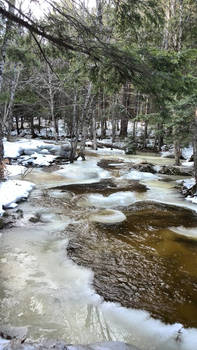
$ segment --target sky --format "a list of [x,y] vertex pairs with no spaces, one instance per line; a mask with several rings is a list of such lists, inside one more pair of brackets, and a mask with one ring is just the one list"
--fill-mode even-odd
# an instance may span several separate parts
[[[22,9],[27,13],[30,10],[33,15],[38,18],[42,17],[43,14],[46,13],[49,7],[45,1],[46,0],[22,0]],[[96,1],[97,0],[85,0],[85,5],[91,9],[93,7],[95,7]],[[21,1],[21,0],[17,0],[17,6]],[[74,0],[77,1],[81,1],[79,0]]]

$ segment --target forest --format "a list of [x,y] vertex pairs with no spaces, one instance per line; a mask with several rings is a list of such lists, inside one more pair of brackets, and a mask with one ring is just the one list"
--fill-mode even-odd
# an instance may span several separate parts
[[[13,0],[1,2],[0,12],[1,16],[0,98],[1,121],[0,139],[28,132],[34,137],[43,135],[59,139],[59,123],[63,123],[66,137],[70,139],[71,147],[70,158],[72,162],[77,157],[77,148],[80,141],[80,153],[84,154],[85,142],[89,139],[93,140],[93,149],[97,147],[97,138],[106,138],[107,129],[111,130],[112,145],[117,137],[127,141],[130,150],[151,148],[159,153],[164,145],[174,145],[175,163],[180,166],[181,148],[193,143],[195,169],[197,169],[197,137],[196,104],[197,89],[196,70],[197,48],[197,30],[196,25],[197,5],[195,0],[150,1],[146,0],[137,1],[97,0],[93,7],[86,5],[85,1],[46,1],[47,9],[40,17],[31,11],[31,5],[28,11],[23,10],[22,5]],[[132,132],[128,133],[128,123],[132,124]],[[2,140],[0,158],[3,159]],[[141,125],[140,138],[137,125]],[[52,127],[54,135],[49,135]]]
[[193,350],[197,349],[197,132],[197,0],[0,0],[0,350]]

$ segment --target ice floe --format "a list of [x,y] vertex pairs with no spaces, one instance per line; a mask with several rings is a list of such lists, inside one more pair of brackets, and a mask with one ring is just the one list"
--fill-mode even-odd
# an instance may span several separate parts
[[137,180],[152,180],[159,179],[159,176],[148,172],[141,172],[136,170],[132,170],[128,173],[123,175],[122,178],[126,179]]
[[59,170],[56,173],[66,178],[66,183],[68,184],[79,183],[89,183],[98,182],[102,179],[110,177],[110,173],[107,171],[97,166],[97,161],[95,160],[86,160],[85,162],[83,161],[78,161],[72,164],[68,164],[64,166]]
[[126,220],[126,218],[125,214],[118,210],[106,209],[108,210],[104,209],[94,213],[89,216],[89,220],[93,222],[101,223],[106,224],[115,224],[120,223]]
[[104,196],[101,194],[91,194],[86,196],[79,201],[78,204],[84,206],[93,206],[97,208],[113,208],[121,206],[127,206],[135,202],[136,201],[136,197],[134,193],[132,192],[127,191],[125,192],[117,192],[112,194],[108,196]]

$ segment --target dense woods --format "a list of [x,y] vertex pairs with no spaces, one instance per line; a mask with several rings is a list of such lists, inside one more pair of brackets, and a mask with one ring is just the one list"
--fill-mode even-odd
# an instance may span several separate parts
[[29,134],[33,137],[51,137],[59,139],[69,138],[71,146],[70,161],[74,161],[78,155],[84,156],[85,142],[93,139],[92,146],[96,150],[98,138],[105,138],[110,135],[112,144],[118,139],[126,140],[128,152],[133,152],[137,149],[149,149],[160,151],[163,145],[174,145],[175,159],[176,166],[180,164],[181,148],[193,143],[195,170],[197,182],[197,79],[196,75],[197,47],[197,4],[195,0],[150,0],[96,0],[94,6],[88,7],[84,1],[78,2],[66,0],[56,1],[46,1],[47,8],[46,13],[36,17],[36,13],[24,10],[20,3],[15,0],[0,1],[1,26],[0,31],[1,46],[0,51],[0,162],[3,162],[3,137]]

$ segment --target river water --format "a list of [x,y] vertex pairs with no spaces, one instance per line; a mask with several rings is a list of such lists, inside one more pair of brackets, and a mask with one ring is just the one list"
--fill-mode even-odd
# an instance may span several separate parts
[[[197,215],[181,208],[197,210],[196,205],[185,201],[174,187],[176,178],[166,181],[166,177],[156,178],[144,178],[139,181],[148,187],[148,191],[131,191],[130,185],[129,171],[124,162],[132,161],[137,162],[144,160],[157,164],[170,164],[172,160],[167,160],[151,155],[130,157],[116,152],[99,156],[91,154],[86,162],[78,162],[48,171],[35,169],[25,178],[37,184],[28,201],[20,205],[23,215],[14,228],[0,231],[0,324],[2,329],[24,335],[28,340],[39,341],[43,339],[61,339],[67,343],[84,344],[107,340],[120,340],[137,346],[143,350],[171,350],[175,349],[192,350],[197,348]],[[99,224],[89,219],[93,216],[108,216],[110,209],[117,221],[117,210],[125,215],[126,220],[113,225]],[[80,189],[75,184],[90,184],[104,180],[112,178],[117,187],[93,191]],[[109,158],[114,162],[111,169],[104,170],[96,165],[100,158]],[[65,185],[73,185],[67,191]],[[165,205],[177,205],[177,209]],[[120,187],[124,182],[124,192]],[[125,165],[120,165],[121,160]]]

